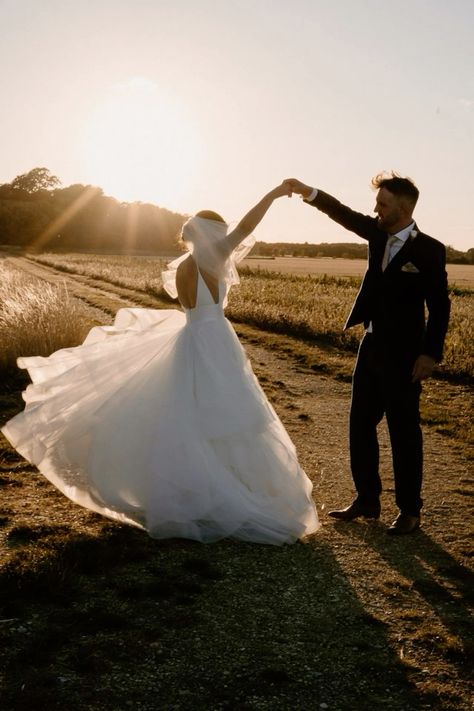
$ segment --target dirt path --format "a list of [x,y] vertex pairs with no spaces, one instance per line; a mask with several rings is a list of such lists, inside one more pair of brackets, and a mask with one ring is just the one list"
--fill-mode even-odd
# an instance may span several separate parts
[[[367,680],[374,673],[381,674],[386,690],[386,703],[375,694],[383,694],[380,685],[375,690],[357,682],[361,697],[352,704],[336,700],[336,686],[328,686],[316,706],[303,706],[300,696],[278,687],[278,696],[261,703],[247,699],[239,709],[311,708],[352,709],[471,709],[469,689],[467,685],[468,656],[472,649],[468,589],[471,552],[473,476],[464,449],[432,428],[424,429],[425,459],[424,509],[422,530],[413,536],[395,539],[386,536],[385,529],[396,514],[388,439],[385,426],[380,427],[381,469],[384,486],[381,523],[335,523],[327,517],[327,510],[350,503],[352,495],[347,446],[347,426],[350,392],[349,382],[318,374],[299,364],[290,356],[250,341],[244,343],[257,376],[295,443],[302,464],[314,485],[314,496],[323,527],[305,549],[305,556],[312,547],[317,557],[323,550],[335,566],[321,591],[337,618],[340,590],[347,590],[362,612],[383,627],[378,644],[391,650],[391,664],[401,663],[407,688],[402,693],[399,680],[394,686],[382,668],[375,672],[367,667]],[[141,293],[138,299],[131,290],[116,289],[92,279],[64,274],[21,258],[14,258],[14,264],[31,274],[50,281],[66,281],[70,292],[95,309],[103,310],[105,322],[118,307],[157,302]],[[49,483],[38,488],[36,475],[34,485],[23,486],[21,503],[12,487],[6,497],[9,520],[24,523],[26,516],[38,516],[44,491],[53,505],[46,516],[43,508],[41,516],[50,526],[75,521],[82,527],[88,515],[49,491]],[[309,571],[294,567],[298,604],[310,615],[309,601],[300,597]],[[364,653],[364,641],[346,630],[348,643],[356,656]],[[0,530],[0,551],[11,557],[7,526]],[[306,690],[323,684],[312,668],[305,677]],[[234,556],[224,545],[213,549],[215,557],[225,566],[223,555]],[[224,702],[207,708],[236,708]],[[193,708],[184,701],[172,708],[182,709]],[[300,655],[309,653],[300,640]],[[347,641],[341,639],[338,660]],[[330,634],[325,644],[337,644]],[[144,702],[136,708],[152,709]],[[321,571],[328,562],[320,559]],[[274,698],[284,699],[280,707]]]

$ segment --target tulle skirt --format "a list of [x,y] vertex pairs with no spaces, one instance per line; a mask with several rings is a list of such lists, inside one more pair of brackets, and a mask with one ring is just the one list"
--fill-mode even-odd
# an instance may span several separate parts
[[122,309],[111,326],[93,328],[81,346],[55,352],[49,357],[19,358],[19,366],[27,369],[33,382],[25,391],[26,409],[7,423],[2,431],[19,452],[72,501],[118,521],[141,527],[155,538],[181,537],[207,542],[230,536],[247,541],[275,544],[290,543],[317,530],[319,524],[311,494],[313,486],[299,464],[293,444],[258,383],[242,347],[220,307],[204,307],[183,313],[177,310]]

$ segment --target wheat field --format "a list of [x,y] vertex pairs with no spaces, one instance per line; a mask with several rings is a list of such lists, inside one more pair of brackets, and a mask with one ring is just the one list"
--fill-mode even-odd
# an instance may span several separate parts
[[[359,327],[343,333],[343,326],[360,284],[360,277],[334,274],[301,274],[284,273],[244,266],[240,269],[241,285],[230,292],[227,314],[231,319],[267,330],[304,339],[323,340],[338,347],[352,351],[356,349],[361,333]],[[66,272],[90,277],[134,290],[167,298],[162,289],[161,272],[166,264],[166,259],[158,257],[77,254],[45,254],[33,256],[35,261]],[[470,266],[449,265],[449,270],[459,266],[456,282],[450,284],[452,306],[451,319],[445,347],[445,354],[442,370],[445,374],[462,378],[474,376],[474,328],[472,316],[474,312],[474,289],[460,287],[461,274],[468,280]],[[308,262],[341,263],[340,272],[346,272],[345,263],[353,260],[294,260]]]
[[[241,270],[241,285],[230,292],[227,314],[230,319],[272,332],[309,340],[319,340],[345,350],[355,351],[361,334],[360,327],[344,333],[343,326],[360,285],[360,276],[283,273],[244,266]],[[1,366],[12,365],[18,355],[46,355],[54,350],[81,342],[88,325],[77,301],[68,297],[66,286],[54,287],[39,280],[29,280],[19,272],[3,265],[1,269],[0,307],[0,328]],[[46,254],[34,255],[34,260],[69,274],[76,274],[167,299],[162,289],[161,272],[167,260],[157,257],[75,254]],[[474,291],[454,284],[451,289],[452,310],[442,369],[446,374],[464,378],[474,375]],[[334,262],[346,262],[351,260],[330,260]]]
[[[365,273],[367,264],[365,259],[325,258],[281,257],[269,258],[249,257],[243,261],[243,265],[255,270],[261,270],[302,275],[309,274],[318,275],[360,277]],[[474,289],[474,265],[448,264],[447,271],[449,283],[458,287]]]
[[13,367],[18,356],[47,356],[56,350],[76,345],[83,340],[90,325],[85,317],[80,303],[69,294],[65,285],[53,286],[39,279],[34,279],[20,271],[0,263],[0,370]]

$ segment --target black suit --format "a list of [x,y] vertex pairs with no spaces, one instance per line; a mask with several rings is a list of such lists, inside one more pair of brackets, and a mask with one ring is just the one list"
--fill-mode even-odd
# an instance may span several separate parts
[[[316,198],[310,203],[347,229],[368,240],[368,267],[345,328],[361,323],[367,327],[372,322],[372,334],[366,333],[361,343],[354,373],[350,421],[351,468],[360,503],[372,507],[378,506],[381,486],[378,470],[378,445],[376,428],[385,413],[390,432],[397,504],[402,513],[417,516],[422,506],[421,492],[422,474],[422,441],[419,410],[420,383],[411,383],[414,362],[420,354],[429,355],[437,361],[441,360],[444,340],[448,325],[450,306],[447,288],[445,246],[415,229],[383,272],[382,265],[388,234],[378,227],[377,219],[354,211],[323,191],[318,191]],[[425,303],[429,318],[425,321]]]

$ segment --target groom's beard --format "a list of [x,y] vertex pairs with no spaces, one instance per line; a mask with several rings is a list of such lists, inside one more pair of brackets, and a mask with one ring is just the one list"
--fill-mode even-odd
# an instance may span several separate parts
[[377,226],[381,229],[390,232],[393,227],[398,224],[399,218],[398,214],[391,213],[384,217],[378,216],[377,222]]

